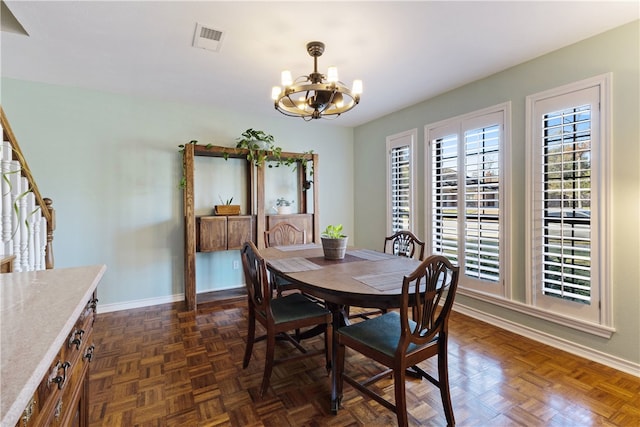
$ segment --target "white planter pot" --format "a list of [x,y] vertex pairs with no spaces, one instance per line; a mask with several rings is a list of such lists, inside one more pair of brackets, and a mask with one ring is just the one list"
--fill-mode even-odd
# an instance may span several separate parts
[[277,209],[277,213],[281,215],[288,214],[290,214],[292,211],[291,206],[278,206]]

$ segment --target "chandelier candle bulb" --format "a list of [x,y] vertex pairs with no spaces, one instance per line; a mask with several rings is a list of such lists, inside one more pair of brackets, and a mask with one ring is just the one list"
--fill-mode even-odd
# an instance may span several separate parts
[[289,70],[285,70],[281,72],[281,80],[282,86],[287,87],[292,85],[293,81],[291,72]]
[[363,89],[363,85],[362,80],[357,79],[359,80],[354,80],[352,89],[352,93],[356,95],[358,95],[362,94]]
[[281,91],[281,88],[277,86],[273,86],[275,87],[272,87],[272,99],[274,100],[278,99],[278,97]]
[[328,82],[336,83],[339,80],[337,67],[333,66],[332,66],[328,68],[327,78]]

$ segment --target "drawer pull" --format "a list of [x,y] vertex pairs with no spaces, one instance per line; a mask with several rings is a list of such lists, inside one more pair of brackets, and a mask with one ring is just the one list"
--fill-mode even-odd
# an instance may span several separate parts
[[76,349],[79,349],[81,344],[82,344],[82,337],[85,332],[85,331],[81,329],[79,330],[75,330],[71,335],[68,343],[68,347],[71,348],[74,344],[76,347]]
[[97,308],[98,298],[95,298],[89,301],[89,308],[93,309],[94,311]]
[[88,347],[84,356],[85,359],[89,362],[91,362],[95,348],[95,344],[94,346],[93,344]]
[[67,370],[70,366],[70,362],[66,361],[63,363],[58,362],[55,368],[59,371],[61,368],[63,371],[62,376],[58,375],[53,378],[50,379],[50,383],[56,383],[60,391],[63,387],[66,380],[67,374]]
[[28,404],[23,413],[22,419],[23,423],[23,426],[27,426],[30,420],[33,415],[34,407],[36,403],[36,399],[31,399],[30,403]]
[[57,403],[55,407],[54,414],[55,419],[58,421],[62,413],[63,407],[63,405],[62,398],[60,398]]

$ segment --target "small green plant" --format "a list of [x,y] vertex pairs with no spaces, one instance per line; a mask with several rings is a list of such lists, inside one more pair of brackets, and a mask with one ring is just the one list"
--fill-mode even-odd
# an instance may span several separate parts
[[276,201],[276,206],[280,207],[287,206],[291,206],[294,202],[292,199],[291,201],[284,199],[286,198],[278,198]]
[[339,225],[328,225],[325,230],[321,233],[323,237],[335,239],[338,239],[348,237],[342,233],[343,228],[342,224],[337,224]]
[[219,194],[219,199],[222,205],[231,205],[232,201],[233,201],[233,197],[230,198],[226,200],[222,199],[222,198]]

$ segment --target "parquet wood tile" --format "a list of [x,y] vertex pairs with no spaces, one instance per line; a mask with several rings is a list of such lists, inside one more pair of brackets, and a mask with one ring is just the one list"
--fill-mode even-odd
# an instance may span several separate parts
[[[185,426],[189,427],[244,426],[391,426],[397,423],[392,413],[346,385],[341,409],[337,415],[331,414],[329,405],[330,381],[322,356],[275,367],[268,392],[261,400],[258,396],[264,365],[264,343],[256,344],[248,369],[242,369],[247,322],[244,299],[205,303],[195,312],[185,312],[179,303],[101,314],[97,317],[94,334],[96,350],[90,373],[90,426]],[[533,341],[454,312],[450,322],[449,366],[452,398],[457,426],[563,426],[568,427],[599,426],[640,427],[640,379]],[[411,426],[446,426],[438,390],[427,381],[412,379],[407,382],[408,409]],[[348,369],[365,377],[380,370],[376,364],[353,353],[347,356]],[[389,398],[393,393],[393,384],[390,377],[375,385]],[[287,343],[278,343],[276,351],[280,354],[294,351]],[[323,348],[322,337],[306,341],[312,347]],[[434,360],[420,365],[427,371],[436,371]]]

